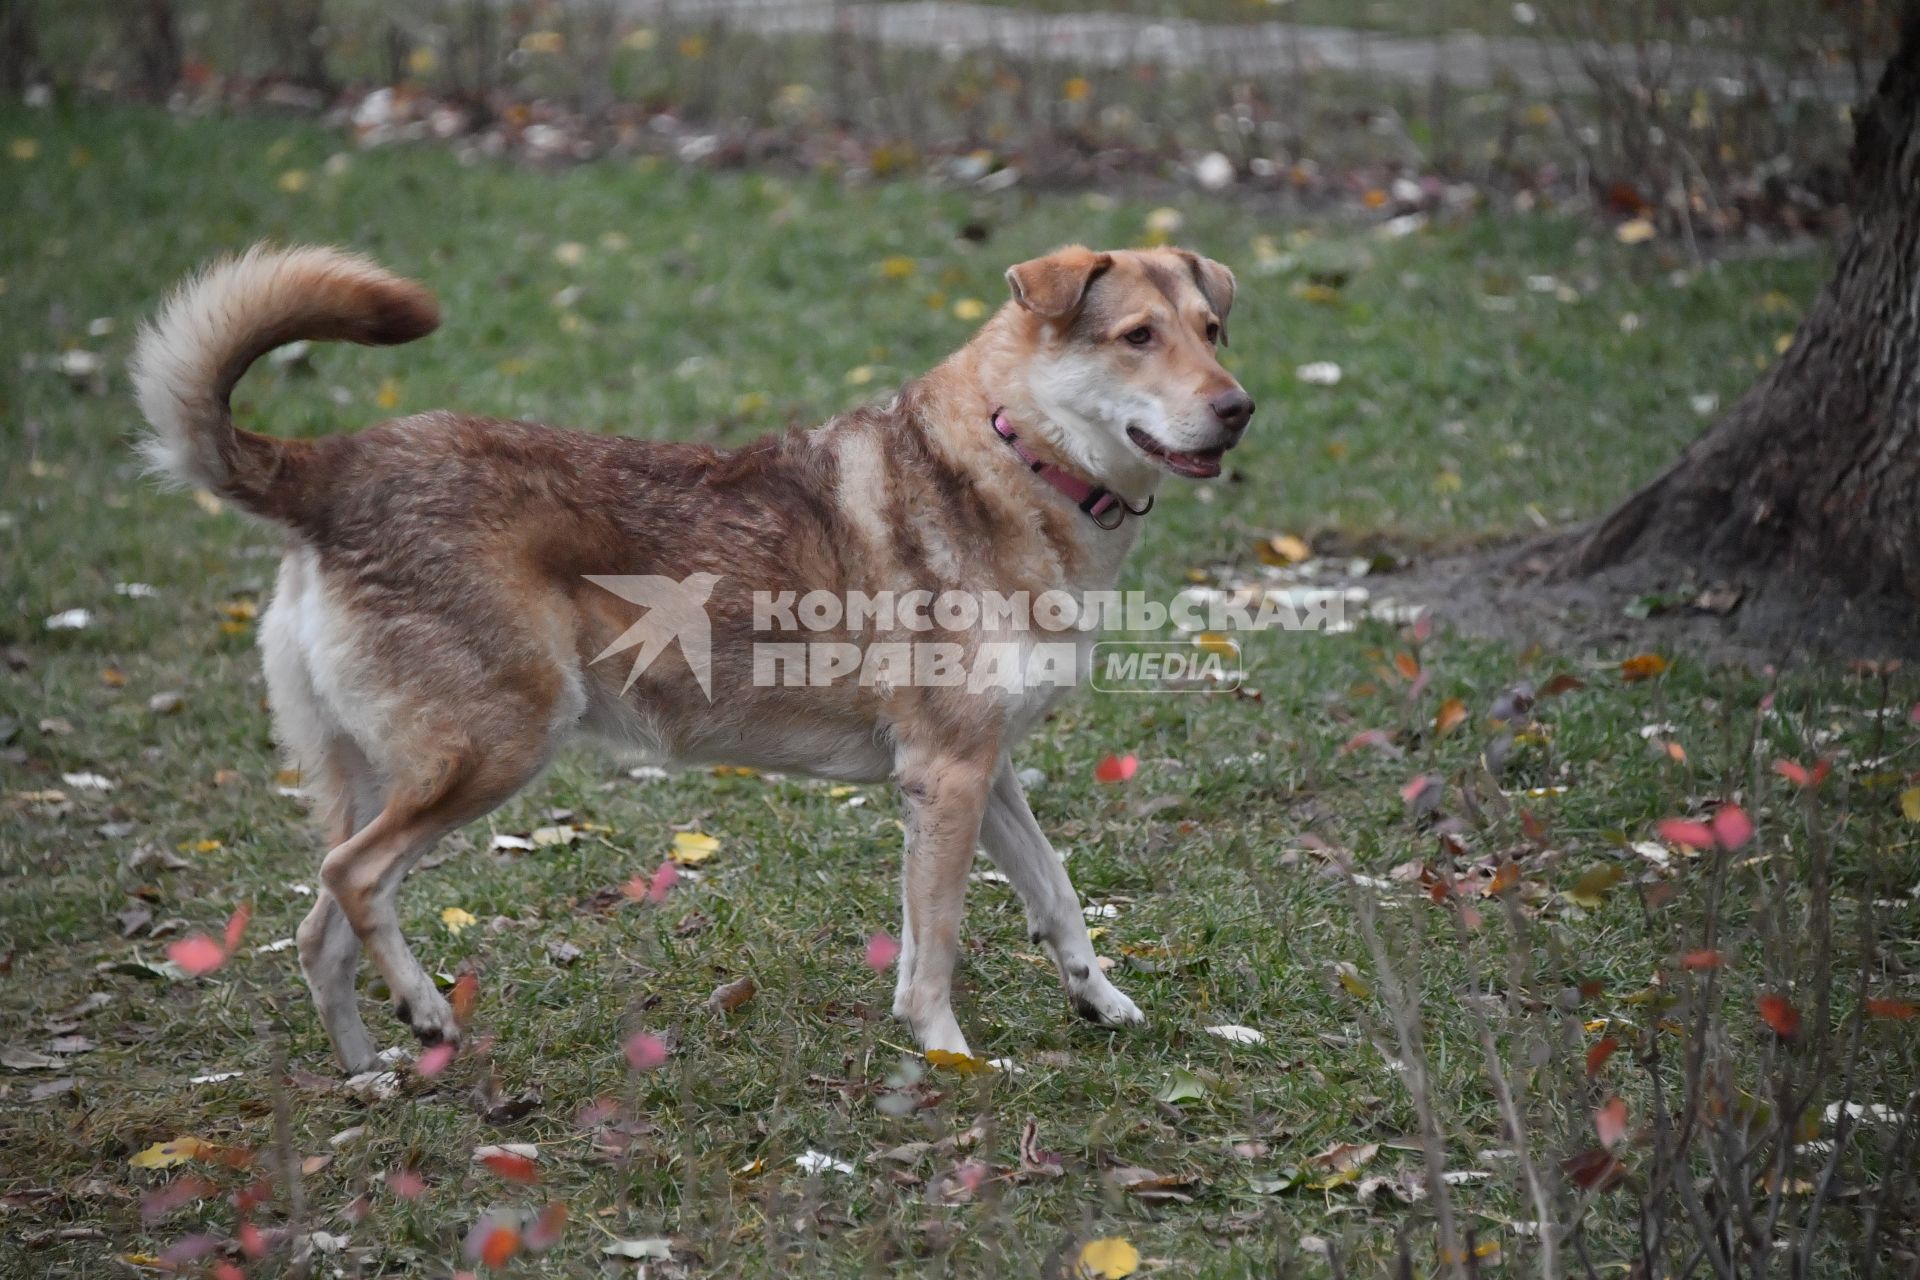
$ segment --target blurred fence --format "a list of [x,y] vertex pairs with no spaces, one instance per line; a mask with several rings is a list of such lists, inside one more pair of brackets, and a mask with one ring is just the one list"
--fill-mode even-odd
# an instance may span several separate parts
[[474,133],[535,157],[573,158],[626,147],[671,145],[689,159],[734,164],[782,157],[885,173],[932,163],[980,181],[1016,162],[1024,181],[1094,181],[1121,172],[1180,173],[1204,186],[1265,188],[1300,195],[1382,192],[1394,206],[1433,200],[1445,181],[1495,193],[1576,192],[1704,234],[1813,219],[1841,193],[1849,103],[1863,92],[1893,36],[1893,13],[1879,0],[1380,0],[1199,0],[1187,5],[1057,0],[1044,8],[940,1],[791,0],[0,0],[0,79],[10,88],[350,110],[363,134]]

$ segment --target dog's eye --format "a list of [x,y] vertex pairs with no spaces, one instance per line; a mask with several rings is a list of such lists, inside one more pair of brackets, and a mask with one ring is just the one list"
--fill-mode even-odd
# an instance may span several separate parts
[[1220,336],[1220,327],[1218,323],[1211,322],[1207,325],[1206,332],[1206,338],[1209,343],[1217,344]]
[[1151,327],[1143,325],[1129,331],[1123,335],[1124,341],[1136,347],[1144,347],[1152,341],[1153,333]]

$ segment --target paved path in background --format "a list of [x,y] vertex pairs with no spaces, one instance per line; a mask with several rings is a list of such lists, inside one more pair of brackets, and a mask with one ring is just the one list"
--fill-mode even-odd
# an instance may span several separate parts
[[1748,92],[1756,75],[1778,96],[1851,102],[1859,95],[1851,72],[1841,69],[1791,78],[1780,67],[1755,65],[1735,54],[1694,46],[1661,46],[1642,52],[1627,47],[1459,32],[1430,37],[1389,35],[1344,28],[1277,22],[1227,24],[1102,12],[1034,14],[1007,7],[947,0],[857,4],[818,0],[621,0],[627,13],[648,19],[719,20],[764,34],[822,34],[840,29],[896,47],[958,52],[991,48],[1006,55],[1104,67],[1150,64],[1185,70],[1220,69],[1223,75],[1286,74],[1307,71],[1347,72],[1421,84],[1440,79],[1470,90],[1512,83],[1541,94],[1590,88],[1585,65],[1611,66],[1638,79],[1690,88],[1710,78],[1728,93]]

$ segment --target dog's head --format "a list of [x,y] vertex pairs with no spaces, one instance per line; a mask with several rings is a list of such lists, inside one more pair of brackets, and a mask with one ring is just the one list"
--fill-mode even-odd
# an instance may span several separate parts
[[1099,252],[1075,245],[1010,268],[1006,273],[1014,301],[1013,320],[1024,345],[1025,387],[1049,437],[1070,459],[1107,484],[1136,492],[1152,487],[1157,470],[1200,479],[1220,475],[1223,454],[1242,438],[1254,409],[1253,400],[1218,360],[1235,292],[1234,274],[1221,264],[1180,248]]

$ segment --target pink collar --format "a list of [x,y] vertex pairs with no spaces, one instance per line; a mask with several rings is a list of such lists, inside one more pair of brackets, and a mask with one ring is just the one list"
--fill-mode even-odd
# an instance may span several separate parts
[[[1117,528],[1128,515],[1143,516],[1153,508],[1153,498],[1149,496],[1145,505],[1137,509],[1133,508],[1121,497],[1041,458],[1021,443],[999,408],[992,415],[992,427],[1032,472],[1072,501],[1100,527],[1109,530]],[[1111,515],[1111,521],[1102,518]]]

